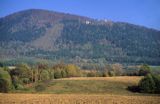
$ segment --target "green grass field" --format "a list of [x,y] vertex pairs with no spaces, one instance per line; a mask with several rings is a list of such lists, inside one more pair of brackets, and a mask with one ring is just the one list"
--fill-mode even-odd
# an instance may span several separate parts
[[122,94],[131,93],[126,90],[126,89],[128,85],[133,85],[131,84],[124,83],[118,82],[111,82],[103,80],[95,81],[97,80],[58,80],[57,82],[57,80],[50,83],[50,84],[45,91],[45,92],[50,93],[62,94],[66,93],[67,94],[71,93],[84,94],[108,94],[106,93],[113,94]]
[[14,92],[31,93],[42,93],[59,94],[111,94],[128,95],[137,95],[137,93],[134,93],[127,90],[127,88],[128,86],[137,85],[141,77],[130,77],[125,76],[121,77],[104,77],[84,78],[67,78],[55,80],[50,81],[45,83],[46,87],[46,89],[45,90],[40,92],[36,92],[33,86],[28,87],[27,90],[22,90],[16,91]]

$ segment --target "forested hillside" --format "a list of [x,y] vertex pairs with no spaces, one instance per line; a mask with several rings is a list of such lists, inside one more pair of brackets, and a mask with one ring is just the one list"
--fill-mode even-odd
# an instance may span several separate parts
[[85,17],[55,12],[43,10],[37,10],[33,9],[29,10],[23,11],[9,15],[0,19],[0,58],[5,60],[5,59],[27,58],[37,58],[50,60],[55,61],[62,60],[69,63],[83,64],[84,63],[101,63],[99,64],[107,63],[111,63],[116,62],[126,64],[136,64],[145,63],[153,65],[157,65],[160,64],[160,31],[148,28],[127,23],[102,20],[97,20]]

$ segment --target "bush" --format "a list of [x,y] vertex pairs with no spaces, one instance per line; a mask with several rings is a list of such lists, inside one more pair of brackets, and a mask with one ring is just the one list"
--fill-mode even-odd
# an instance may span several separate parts
[[113,71],[109,71],[108,74],[110,77],[115,76],[115,72]]
[[155,80],[154,82],[153,78],[151,74],[149,74],[146,76],[140,81],[139,86],[141,92],[146,93],[154,93],[155,91],[156,86],[155,85]]
[[142,76],[144,76],[151,73],[151,70],[149,66],[144,64],[144,65],[141,66],[139,71],[139,75]]
[[67,64],[65,69],[66,71],[67,77],[77,77],[81,76],[81,71],[80,71],[78,66],[77,68],[77,66],[72,64],[68,64],[68,66]]
[[160,76],[151,74],[146,75],[142,80],[141,79],[138,86],[129,86],[128,89],[129,90],[133,92],[137,92],[148,93],[155,93],[160,94]]
[[7,93],[9,91],[9,87],[7,86],[9,86],[7,81],[4,79],[0,79],[0,92]]
[[11,74],[13,84],[17,90],[17,85],[20,84],[22,85],[30,83],[32,78],[33,78],[32,73],[32,71],[30,67],[26,64],[21,64],[17,65],[15,69],[10,70],[10,76]]
[[7,92],[12,89],[12,83],[10,75],[7,71],[5,71],[2,69],[0,69],[0,92]]
[[10,71],[10,75],[13,76],[18,76],[20,78],[31,78],[31,74],[32,76],[31,71],[31,70],[29,66],[25,64],[20,64],[16,66],[16,68]]
[[21,84],[16,84],[15,86],[16,90],[23,90],[24,88],[25,87]]
[[126,88],[130,91],[135,92],[140,92],[140,90],[139,86],[128,86],[128,88]]
[[62,75],[60,70],[56,70],[54,73],[54,77],[55,79],[62,78]]
[[23,78],[21,79],[24,84],[28,84],[30,81],[30,79],[28,78]]
[[41,73],[41,79],[42,81],[49,80],[50,79],[49,72],[47,70],[43,70]]
[[2,62],[0,62],[0,67],[3,67],[4,66]]
[[107,72],[103,72],[102,75],[102,77],[108,77],[108,73]]
[[54,71],[54,77],[55,79],[69,77],[78,77],[82,75],[81,70],[79,69],[80,68],[75,65],[71,64],[66,65],[62,64],[57,64],[59,65],[56,65],[53,67]]
[[160,76],[156,75],[152,75],[153,79],[155,83],[155,93],[160,93]]
[[12,82],[15,88],[16,88],[17,84],[20,83],[19,78],[16,76],[12,76]]
[[54,71],[53,70],[49,70],[49,77],[50,79],[54,79]]
[[123,66],[121,64],[115,63],[117,64],[112,64],[111,68],[112,66],[112,70],[116,76],[121,76],[123,73]]
[[87,77],[96,77],[97,76],[95,72],[88,72],[87,75]]
[[35,86],[35,90],[38,92],[43,91],[47,88],[46,87],[44,84],[39,84]]
[[67,77],[67,74],[65,70],[63,70],[62,69],[61,74],[63,78]]

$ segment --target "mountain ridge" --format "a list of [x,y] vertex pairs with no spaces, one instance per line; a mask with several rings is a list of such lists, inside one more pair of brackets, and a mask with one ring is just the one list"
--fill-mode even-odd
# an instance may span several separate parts
[[22,12],[24,12],[29,11],[27,12],[32,11],[36,11],[34,12],[39,11],[54,13],[66,15],[69,15],[82,18],[91,20],[102,21],[111,21],[117,23],[127,23],[128,24],[137,26],[149,29],[157,31],[160,31],[159,29],[157,29],[149,27],[142,25],[132,23],[119,21],[113,21],[110,19],[105,19],[107,18],[103,19],[98,19],[90,17],[85,16],[81,16],[77,14],[66,13],[57,11],[49,10],[42,9],[38,9],[32,8],[33,9],[28,9],[19,11],[9,14],[5,16],[0,17],[0,19],[6,18],[13,15],[18,14]]
[[112,21],[98,20],[82,16],[75,15],[64,13],[54,12],[45,10],[37,9],[29,9],[6,16],[0,19],[0,50],[1,48],[0,57],[3,59],[8,58],[27,57],[43,58],[52,60],[54,61],[63,59],[68,62],[85,63],[104,63],[108,62],[131,63],[137,63],[160,64],[160,51],[159,47],[160,45],[160,31],[142,26],[132,24],[123,22],[116,22]]

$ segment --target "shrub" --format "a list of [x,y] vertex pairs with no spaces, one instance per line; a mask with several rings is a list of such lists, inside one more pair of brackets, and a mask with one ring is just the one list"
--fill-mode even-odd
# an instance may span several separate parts
[[102,75],[102,77],[107,77],[108,75],[108,73],[107,72],[103,72]]
[[18,83],[20,83],[19,80],[20,79],[16,76],[12,76],[12,82],[15,88],[16,88]]
[[152,72],[151,71],[151,70],[149,66],[145,64],[141,66],[139,71],[139,75],[142,76],[144,76]]
[[78,66],[71,64],[66,65],[62,64],[57,64],[59,65],[56,65],[53,67],[54,71],[54,78],[58,79],[57,78],[74,77],[77,77],[82,76],[81,70],[80,70]]
[[31,71],[30,67],[26,64],[20,64],[16,66],[16,69],[11,70],[10,74],[12,75],[10,76],[15,75],[21,78],[31,78]]
[[63,70],[62,69],[61,74],[63,78],[67,77],[67,74],[65,70]]
[[154,93],[155,91],[155,87],[156,89],[155,83],[151,74],[149,74],[146,76],[140,81],[139,86],[141,92],[146,93]]
[[110,77],[115,76],[115,72],[113,71],[109,71],[108,74]]
[[16,90],[23,90],[24,88],[25,87],[21,84],[16,84],[15,86]]
[[46,87],[44,84],[39,84],[35,86],[35,90],[38,92],[43,91],[47,88]]
[[66,64],[66,71],[67,77],[76,77],[81,76],[81,72],[80,71],[78,66],[77,68],[77,66],[72,64],[68,64],[67,66]]
[[16,87],[16,83],[17,85],[18,83],[24,85],[22,84],[27,84],[31,82],[32,76],[32,71],[28,65],[26,64],[20,64],[18,65],[17,65],[15,69],[10,70],[10,74],[12,78],[13,83]]
[[12,89],[12,83],[10,75],[7,71],[5,71],[2,69],[0,69],[0,92],[7,92]]
[[160,93],[160,76],[156,75],[152,75],[153,79],[155,83],[155,93]]
[[47,70],[43,70],[41,73],[41,79],[42,81],[49,80],[50,79],[49,72]]
[[4,66],[2,62],[0,62],[0,67],[3,67]]
[[50,79],[54,79],[54,70],[49,70],[49,77]]
[[112,64],[112,71],[114,71],[114,74],[117,76],[119,76],[123,74],[123,66],[121,64],[115,63],[117,64]]
[[160,76],[151,74],[147,74],[143,79],[141,79],[138,86],[129,86],[128,89],[129,90],[133,92],[137,92],[148,93],[155,93],[160,94]]
[[62,74],[60,70],[55,70],[54,75],[54,77],[55,79],[62,78]]
[[9,87],[7,86],[9,86],[7,81],[4,79],[0,79],[0,92],[7,93],[9,91]]
[[135,92],[140,92],[140,90],[139,86],[128,86],[128,88],[126,88],[130,91]]
[[25,84],[28,84],[30,81],[30,79],[28,78],[22,78],[22,82]]
[[96,77],[97,76],[95,72],[88,72],[87,75],[87,77]]

